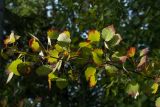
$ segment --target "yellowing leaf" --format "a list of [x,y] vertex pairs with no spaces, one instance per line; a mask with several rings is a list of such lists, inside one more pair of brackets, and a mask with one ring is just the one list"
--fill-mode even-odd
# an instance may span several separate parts
[[130,95],[136,99],[139,94],[139,84],[138,83],[134,84],[130,84],[132,83],[128,84],[126,91],[128,94],[129,95]]
[[152,93],[155,94],[157,92],[159,84],[158,86],[158,83],[154,83],[151,88],[152,89],[153,89]]
[[91,47],[90,42],[80,42],[79,45],[79,47],[83,48],[84,47],[92,48]]
[[148,48],[145,48],[141,50],[140,53],[140,57],[147,54],[149,50]]
[[89,81],[90,77],[95,75],[96,71],[96,68],[92,67],[87,67],[87,69],[85,71],[85,76],[87,81]]
[[37,42],[35,38],[31,38],[29,41],[29,45],[32,49],[32,50],[36,52],[39,51],[40,51],[40,46],[38,42]]
[[107,27],[102,30],[102,37],[105,41],[109,41],[113,38],[115,34],[115,30],[113,25],[111,25]]
[[147,60],[147,56],[146,55],[142,57],[138,65],[136,66],[139,67],[140,67],[145,64]]
[[85,71],[85,75],[86,79],[89,83],[89,86],[92,87],[96,85],[97,81],[95,77],[96,69],[97,68],[92,67],[88,67]]
[[96,76],[91,76],[89,80],[89,87],[94,87],[96,85],[97,81],[95,77]]
[[133,57],[135,54],[136,48],[134,47],[130,47],[127,53],[128,58],[129,57]]
[[17,59],[13,61],[9,64],[9,65],[7,69],[7,71],[12,72],[16,75],[20,76],[18,75],[20,75],[17,69],[17,67],[21,62],[22,64],[22,60],[21,59]]
[[53,29],[49,29],[47,32],[47,37],[49,37],[51,39],[57,39],[58,35],[58,31]]
[[58,52],[62,52],[63,50],[63,49],[60,45],[56,44],[55,47],[55,48]]
[[58,41],[63,42],[70,43],[71,42],[70,35],[69,31],[65,31],[59,35],[57,39]]
[[49,50],[49,54],[47,58],[48,62],[51,63],[57,62],[57,58],[59,58],[58,54],[60,53],[58,51],[54,49],[55,50]]
[[4,41],[5,46],[6,45],[14,43],[14,42],[20,38],[20,36],[16,35],[14,35],[14,32],[10,32],[12,33],[8,36],[10,37],[7,37]]
[[54,74],[52,72],[48,74],[48,81],[49,89],[51,89],[51,80],[56,80],[58,77]]
[[96,50],[92,51],[93,59],[95,63],[99,65],[102,64],[103,60],[102,59],[103,52],[102,49],[94,49]]
[[155,106],[158,107],[160,107],[160,97],[158,97],[155,102]]
[[92,42],[98,42],[100,39],[100,33],[96,30],[92,30],[88,32],[88,40],[90,40]]

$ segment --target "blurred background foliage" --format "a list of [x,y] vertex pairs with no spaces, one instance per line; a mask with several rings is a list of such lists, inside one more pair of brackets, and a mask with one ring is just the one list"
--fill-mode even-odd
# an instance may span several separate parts
[[[122,42],[126,47],[130,46],[143,47],[149,47],[150,51],[152,51],[151,57],[158,60],[160,57],[159,53],[160,43],[160,0],[5,0],[1,0],[2,3],[0,9],[0,22],[1,45],[2,43],[2,39],[12,31],[21,36],[21,44],[24,44],[28,42],[28,33],[31,33],[41,38],[41,41],[46,41],[45,38],[49,29],[55,29],[59,31],[68,30],[70,31],[75,43],[86,38],[87,30],[94,29],[100,30],[109,25],[113,24],[118,33],[124,38]],[[5,86],[5,75],[0,75],[0,91],[1,101],[7,101],[2,99],[6,99],[13,105],[9,107],[15,107],[15,103],[20,105],[21,101],[26,102],[25,107],[32,107],[39,104],[43,107],[49,107],[54,105],[58,107],[62,106],[67,107],[66,104],[70,107],[78,106],[80,104],[85,107],[100,107],[105,104],[109,107],[129,107],[133,107],[132,102],[137,107],[147,106],[150,107],[154,105],[151,103],[146,103],[147,100],[152,101],[153,99],[149,99],[147,95],[143,95],[137,100],[131,100],[127,97],[122,94],[124,90],[120,90],[123,85],[123,83],[121,87],[116,87],[116,84],[120,84],[115,82],[112,90],[108,90],[110,94],[103,94],[105,93],[104,89],[98,86],[94,89],[85,89],[86,87],[79,92],[78,84],[70,85],[67,91],[66,90],[58,92],[58,89],[52,90],[56,92],[48,92],[47,88],[40,84],[46,84],[47,86],[47,81],[38,81],[41,83],[35,83],[31,81],[36,81],[36,77],[31,80],[25,80],[22,78],[15,78],[9,85]],[[6,62],[1,61],[2,68],[0,71],[4,71],[4,65]],[[44,95],[48,96],[44,98],[42,103],[38,103],[43,99],[38,97]],[[117,94],[115,90],[119,90],[120,93]],[[109,98],[105,96],[105,95],[109,95]],[[20,80],[20,83],[15,82]],[[50,96],[55,96],[51,98]],[[101,99],[105,98],[105,100]],[[84,101],[80,101],[83,99]]]

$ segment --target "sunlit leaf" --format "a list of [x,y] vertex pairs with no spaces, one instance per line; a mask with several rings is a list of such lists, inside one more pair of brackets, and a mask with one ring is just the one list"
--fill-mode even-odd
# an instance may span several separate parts
[[22,64],[22,60],[21,59],[17,59],[13,61],[9,64],[9,65],[7,69],[7,71],[12,72],[16,75],[20,76],[18,75],[20,75],[18,71],[17,72],[17,67],[21,62]]
[[52,42],[51,44],[51,39],[48,37],[47,36],[48,44],[49,45],[51,46]]
[[100,39],[100,33],[96,30],[90,30],[88,33],[88,40],[90,40],[92,42],[98,42]]
[[12,78],[14,74],[13,72],[10,72],[7,79],[6,84],[9,83]]
[[134,83],[130,84],[132,83],[128,84],[126,91],[128,95],[130,95],[136,99],[139,94],[139,84],[138,83],[132,84]]
[[103,60],[102,57],[103,53],[102,49],[96,49],[92,51],[93,59],[95,63],[99,65],[102,64]]
[[136,49],[135,47],[130,47],[127,53],[128,58],[129,57],[133,57],[135,55]]
[[159,86],[158,83],[154,83],[151,88],[153,90],[152,92],[154,95],[157,91]]
[[56,84],[58,88],[62,90],[63,89],[67,87],[68,83],[68,81],[67,80],[62,78],[58,78],[57,80],[56,78]]
[[42,76],[47,76],[52,70],[50,66],[48,65],[43,65],[39,67],[36,69],[36,71],[37,75]]
[[102,30],[102,37],[105,41],[109,41],[113,38],[115,34],[115,30],[113,25],[111,25],[107,27]]
[[39,56],[41,56],[44,60],[44,55],[43,51],[41,51],[39,52]]
[[70,43],[71,42],[70,35],[69,31],[65,31],[59,35],[57,39],[58,41],[63,42]]
[[32,50],[36,52],[39,51],[40,51],[40,46],[36,39],[35,38],[31,38],[29,41],[29,45],[32,49]]
[[158,107],[160,107],[160,97],[158,97],[155,102],[155,106]]

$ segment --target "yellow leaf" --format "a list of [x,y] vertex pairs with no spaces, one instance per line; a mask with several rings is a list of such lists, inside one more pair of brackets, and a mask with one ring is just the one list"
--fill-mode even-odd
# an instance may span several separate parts
[[51,72],[51,73],[48,74],[48,86],[50,90],[51,88],[51,80],[56,80],[58,77]]
[[97,81],[95,77],[96,76],[91,76],[89,81],[89,85],[90,87],[94,87],[96,85]]
[[56,44],[55,47],[55,48],[58,52],[62,52],[63,50],[63,49],[60,45]]
[[151,88],[152,89],[153,89],[152,93],[155,94],[157,92],[159,84],[158,86],[158,83],[154,83]]
[[90,40],[92,42],[98,42],[100,39],[100,35],[99,31],[95,30],[92,30],[88,32],[88,40]]
[[16,35],[14,35],[14,32],[10,32],[12,33],[7,37],[6,38],[4,41],[5,46],[6,45],[14,43],[14,42],[20,38],[20,36]]
[[102,59],[103,52],[102,49],[95,49],[92,53],[94,62],[99,65],[102,64],[103,60]]
[[155,102],[155,106],[158,107],[160,107],[160,97],[158,97]]
[[33,38],[29,40],[29,45],[32,49],[32,50],[36,52],[39,51],[40,51],[40,46],[38,42],[37,42],[35,38]]
[[60,53],[58,51],[54,49],[55,50],[49,50],[49,54],[47,58],[48,62],[51,63],[57,62],[57,58],[59,58],[58,54]]
[[79,47],[83,48],[84,47],[92,48],[91,47],[90,42],[80,42],[79,45]]
[[87,81],[89,81],[89,78],[94,75],[95,75],[96,71],[96,68],[92,67],[87,67],[87,69],[85,71],[85,76]]
[[54,29],[49,29],[47,32],[47,37],[49,37],[51,39],[57,39],[58,35],[58,31]]
[[95,76],[96,70],[96,68],[92,67],[88,67],[85,71],[85,75],[86,79],[89,83],[90,88],[91,87],[95,86],[97,81],[96,80]]

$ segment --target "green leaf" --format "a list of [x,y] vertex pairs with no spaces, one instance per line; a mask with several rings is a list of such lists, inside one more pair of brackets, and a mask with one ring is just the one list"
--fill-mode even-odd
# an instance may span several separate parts
[[29,62],[23,62],[19,64],[18,63],[17,69],[21,76],[22,75],[28,75],[31,71],[31,67]]
[[134,83],[129,83],[131,84],[128,84],[126,91],[128,94],[129,95],[130,95],[136,99],[139,94],[139,84],[138,83],[132,84]]
[[48,74],[48,79],[53,81],[59,78],[55,75],[55,74],[51,72],[51,73]]
[[106,41],[110,41],[113,37],[115,34],[115,30],[113,26],[114,25],[111,25],[107,27],[102,30],[102,38]]
[[102,49],[96,49],[92,51],[93,59],[95,63],[99,65],[103,63],[102,57],[103,53]]
[[116,73],[118,69],[115,67],[116,66],[106,64],[105,67],[106,71],[110,74],[112,74]]
[[67,80],[62,78],[58,78],[56,81],[56,84],[58,88],[62,90],[63,89],[67,87],[68,83],[68,81]]
[[21,59],[17,59],[13,61],[9,64],[9,65],[7,69],[9,72],[13,72],[14,74],[19,76],[20,75],[17,69],[17,67],[21,62],[22,64],[22,60]]
[[100,33],[96,30],[92,30],[88,32],[88,40],[90,40],[92,42],[98,42],[100,39]]
[[158,107],[160,107],[160,97],[158,97],[155,102],[155,106]]
[[50,66],[48,65],[43,65],[39,67],[36,69],[36,71],[37,75],[42,76],[47,76],[52,70]]

